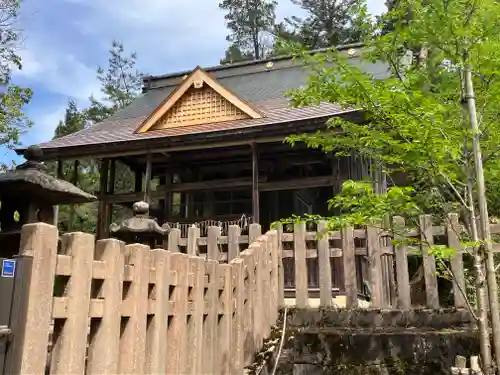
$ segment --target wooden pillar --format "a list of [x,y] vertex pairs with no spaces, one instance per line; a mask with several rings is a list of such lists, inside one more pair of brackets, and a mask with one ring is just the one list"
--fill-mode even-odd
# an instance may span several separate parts
[[[62,160],[58,160],[57,165],[57,178],[59,179],[63,179],[63,162]],[[54,216],[54,220],[53,225],[58,226],[59,212],[59,206],[54,206],[53,208]]]
[[[73,223],[75,219],[75,206],[73,203],[70,208],[70,214],[68,226],[68,232],[72,232],[74,230],[74,226]],[[78,178],[79,160],[75,160],[73,166],[73,173],[72,177],[71,182],[73,185],[77,186],[78,182]]]
[[[108,183],[107,190],[108,194],[114,194],[115,190],[116,170],[116,159],[111,159],[110,164],[109,178]],[[112,221],[113,211],[113,203],[108,203],[106,207],[106,233]]]
[[107,206],[105,201],[105,197],[107,190],[108,179],[109,165],[109,159],[101,159],[100,177],[99,198],[98,212],[97,231],[96,240],[105,238],[107,234],[106,221],[106,210]]
[[164,217],[164,221],[167,222],[170,220],[172,212],[172,180],[172,174],[167,171],[165,177],[165,188]]
[[257,145],[253,142],[251,146],[252,148],[252,191],[253,223],[260,223],[260,213],[259,190],[259,175],[258,154]]
[[137,194],[138,193],[142,191],[143,180],[142,171],[140,170],[135,170],[135,183],[134,190]]
[[144,201],[151,205],[151,189],[152,167],[152,155],[149,151],[147,155],[146,168],[145,178],[144,189]]
[[375,166],[373,167],[372,176],[372,180],[374,191],[374,192],[378,194],[382,194],[386,192],[387,190],[387,181],[386,176],[384,171],[383,171],[381,166]]

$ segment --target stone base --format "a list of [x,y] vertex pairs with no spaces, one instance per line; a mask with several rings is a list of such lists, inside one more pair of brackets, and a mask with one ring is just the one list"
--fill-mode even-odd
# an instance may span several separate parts
[[404,311],[388,310],[336,310],[293,310],[288,317],[287,341],[279,361],[279,374],[286,375],[351,375],[432,375],[449,374],[456,355],[470,356],[479,354],[478,335],[468,312],[453,310],[441,310],[437,311],[425,310]]

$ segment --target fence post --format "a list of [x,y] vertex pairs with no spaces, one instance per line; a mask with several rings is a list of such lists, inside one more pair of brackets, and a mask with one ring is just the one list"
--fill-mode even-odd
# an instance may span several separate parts
[[[411,309],[411,300],[410,283],[408,267],[407,246],[403,243],[396,243],[394,248],[396,264],[397,286],[397,293],[398,307],[404,309]],[[396,232],[405,227],[405,221],[403,217],[396,216],[393,220],[393,224],[396,230],[394,234],[395,242],[403,240],[403,235]]]
[[52,352],[51,365],[51,374],[72,374],[85,372],[85,360],[87,348],[87,336],[93,266],[94,248],[94,236],[90,234],[80,233],[65,234],[62,242],[67,247],[62,251],[71,258],[71,273],[65,298],[66,302],[66,314],[61,332],[57,335]]
[[123,316],[127,318],[125,319],[120,342],[120,358],[119,369],[120,373],[135,374],[143,374],[145,370],[146,360],[146,355],[145,350],[147,345],[146,338],[148,303],[148,294],[150,275],[150,250],[149,246],[139,244],[125,245],[125,252],[130,254],[129,264],[133,265],[132,274],[132,280],[128,291],[123,303]]
[[333,303],[332,298],[332,279],[330,251],[329,239],[328,226],[326,221],[319,221],[317,227],[318,237],[317,243],[319,274],[320,300],[320,307],[331,307]]
[[202,362],[203,344],[203,322],[205,306],[204,297],[205,259],[199,257],[190,257],[189,261],[190,265],[190,271],[193,276],[193,285],[188,287],[188,314],[191,317],[188,317],[186,351],[187,355],[186,366],[186,374],[198,375],[203,372]]
[[251,223],[249,227],[249,245],[259,237],[262,233],[261,225],[257,223]]
[[207,259],[219,261],[220,257],[219,243],[219,239],[221,235],[221,229],[216,226],[211,226],[208,228],[207,239]]
[[254,338],[255,324],[254,307],[256,296],[256,275],[255,271],[256,265],[256,260],[253,248],[249,248],[240,254],[240,256],[244,263],[244,267],[243,271],[244,275],[244,287],[243,294],[245,301],[243,306],[244,338],[243,337],[244,345],[244,365],[250,365],[253,361],[256,348],[254,346]]
[[20,353],[20,374],[44,374],[47,360],[47,347],[50,329],[57,250],[58,232],[55,226],[42,223],[24,225],[21,232],[20,251],[21,255],[33,257],[31,280],[29,287],[28,305],[25,328],[22,338],[18,337],[19,342],[23,343]]
[[170,289],[169,299],[173,305],[173,309],[169,312],[167,338],[167,350],[166,355],[167,366],[166,374],[185,374],[186,360],[186,329],[187,309],[189,262],[189,257],[188,255],[177,252],[170,255],[170,264],[172,272],[172,276],[175,275],[175,280],[171,280],[169,287]]
[[169,232],[168,239],[168,250],[172,252],[179,252],[179,241],[181,236],[181,232],[179,228],[174,228]]
[[237,258],[230,262],[232,277],[232,284],[234,291],[233,297],[234,305],[234,313],[232,318],[231,337],[231,374],[239,374],[243,373],[244,361],[244,340],[245,336],[244,327],[244,320],[246,312],[244,308],[245,297],[244,272],[244,266],[243,259]]
[[96,245],[96,260],[104,262],[106,270],[106,274],[102,286],[102,294],[104,298],[103,305],[103,314],[97,326],[93,329],[94,333],[89,344],[89,350],[87,366],[87,372],[89,375],[98,374],[103,374],[110,375],[118,373],[120,330],[121,311],[124,270],[124,243],[115,239],[99,240]]
[[275,324],[278,318],[279,302],[279,259],[279,253],[277,241],[277,234],[276,230],[270,230],[267,235],[268,244],[270,255],[270,290],[269,290],[271,299],[270,308],[270,322],[271,326]]
[[229,225],[228,230],[228,263],[233,259],[237,257],[240,253],[240,248],[239,241],[240,233],[241,231],[239,226],[237,225]]
[[278,264],[278,306],[281,308],[285,307],[284,288],[284,272],[282,247],[282,241],[283,227],[280,222],[277,226],[277,242]]
[[236,349],[231,344],[231,331],[232,325],[233,305],[232,301],[233,297],[232,272],[232,267],[228,264],[220,264],[218,267],[218,278],[223,280],[222,289],[219,293],[220,295],[220,303],[222,307],[218,328],[218,339],[219,343],[217,351],[217,373],[223,375],[231,375],[231,351]]
[[296,223],[294,226],[294,240],[295,282],[295,295],[297,308],[306,308],[308,304],[308,276],[306,258],[306,227],[305,223]]
[[379,229],[372,227],[367,227],[366,231],[367,235],[367,253],[369,260],[369,274],[372,291],[372,306],[375,308],[382,308],[385,304],[382,292],[383,285],[382,284],[382,263],[380,247]]
[[341,232],[342,242],[342,254],[345,280],[344,281],[346,296],[346,308],[354,308],[358,307],[357,283],[356,276],[354,231],[352,227],[344,227]]
[[152,319],[149,326],[147,334],[146,367],[146,371],[150,374],[159,374],[166,373],[167,359],[166,360],[168,333],[168,321],[170,306],[169,302],[170,274],[170,252],[163,249],[156,249],[151,251],[151,263],[155,265],[153,293],[151,297],[154,301],[154,309]]
[[209,374],[214,373],[215,359],[218,348],[217,337],[218,303],[218,281],[217,268],[219,265],[217,260],[208,260],[205,264],[205,272],[208,277],[208,285],[205,286],[205,315],[206,315],[203,326],[203,371]]
[[255,278],[257,284],[254,314],[256,321],[258,335],[256,337],[256,345],[259,350],[262,346],[264,337],[267,337],[269,333],[269,296],[271,291],[269,289],[270,285],[269,262],[269,255],[267,247],[267,236],[261,237],[251,245],[254,249],[257,264]]
[[191,226],[188,230],[187,252],[188,255],[193,256],[198,256],[198,239],[200,236],[200,228],[193,226]]
[[456,249],[456,252],[452,256],[450,260],[450,264],[453,275],[453,285],[454,305],[458,308],[463,308],[467,305],[463,293],[467,292],[466,291],[465,278],[464,274],[462,246],[460,244],[460,239],[461,227],[459,223],[458,216],[456,213],[450,213],[448,217],[447,229],[448,247]]
[[437,280],[435,259],[434,256],[428,253],[429,249],[434,243],[434,238],[432,224],[432,215],[420,215],[420,225],[422,246],[422,250],[424,273],[427,306],[434,309],[439,309],[439,298]]

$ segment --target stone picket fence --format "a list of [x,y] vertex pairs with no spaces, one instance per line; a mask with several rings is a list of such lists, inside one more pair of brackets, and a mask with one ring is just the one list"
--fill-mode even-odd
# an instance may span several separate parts
[[[465,288],[463,257],[468,253],[460,244],[460,235],[465,229],[459,224],[457,215],[451,214],[445,224],[434,225],[430,216],[421,215],[419,228],[406,228],[402,236],[419,240],[415,245],[394,241],[392,232],[378,228],[345,228],[340,231],[328,231],[326,222],[319,222],[314,232],[300,222],[287,227],[281,226],[262,235],[259,224],[251,224],[248,235],[241,235],[237,226],[230,226],[227,236],[222,236],[219,227],[208,227],[207,237],[201,237],[198,228],[189,228],[188,238],[182,238],[178,228],[170,233],[165,251],[139,244],[127,245],[113,238],[96,242],[92,234],[72,233],[59,237],[56,227],[43,223],[25,225],[22,229],[20,255],[32,257],[26,329],[14,337],[22,345],[17,373],[24,375],[42,374],[48,369],[51,374],[137,374],[198,375],[243,374],[244,368],[252,363],[277,320],[280,309],[286,305],[309,309],[314,298],[318,307],[329,308],[335,306],[333,281],[338,270],[332,266],[338,259],[342,265],[341,291],[345,296],[345,308],[359,308],[359,275],[369,284],[371,291],[370,307],[389,309],[412,309],[415,305],[410,292],[409,257],[420,257],[425,280],[424,305],[433,310],[440,307],[435,257],[428,251],[431,244],[442,244],[459,249],[448,261],[454,276],[453,284],[454,306],[462,309],[465,305],[462,292]],[[310,287],[311,271],[315,272],[320,295],[314,297]],[[286,297],[285,281],[288,276],[293,278],[294,296]],[[500,224],[491,224],[491,233],[500,233]],[[293,264],[291,272],[282,265],[286,261]],[[395,218],[399,226],[404,228],[404,220]],[[500,252],[500,245],[494,245],[494,252]],[[358,264],[356,258],[364,259],[366,263]]]
[[[280,257],[276,231],[270,231],[256,238],[250,246],[227,264],[179,252],[150,248],[141,244],[127,245],[114,239],[102,240],[95,245],[93,235],[82,233],[65,234],[58,247],[58,232],[55,227],[42,223],[23,226],[20,253],[33,257],[27,319],[19,374],[43,374],[48,368],[51,374],[160,374],[176,375],[185,374],[242,374],[245,366],[251,364],[277,319],[283,293],[278,274]],[[50,356],[47,355],[49,336],[52,342]]]

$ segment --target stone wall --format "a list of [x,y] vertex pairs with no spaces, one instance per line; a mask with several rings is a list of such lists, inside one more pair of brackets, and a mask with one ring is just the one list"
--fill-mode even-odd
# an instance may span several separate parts
[[337,374],[348,375],[352,374],[361,375],[425,374],[431,375],[448,374],[455,356],[459,354],[464,356],[477,355],[479,351],[476,329],[473,320],[467,311],[453,309],[431,310],[426,309],[405,311],[397,310],[289,310],[287,316],[287,339],[280,358],[278,375],[318,375]]

